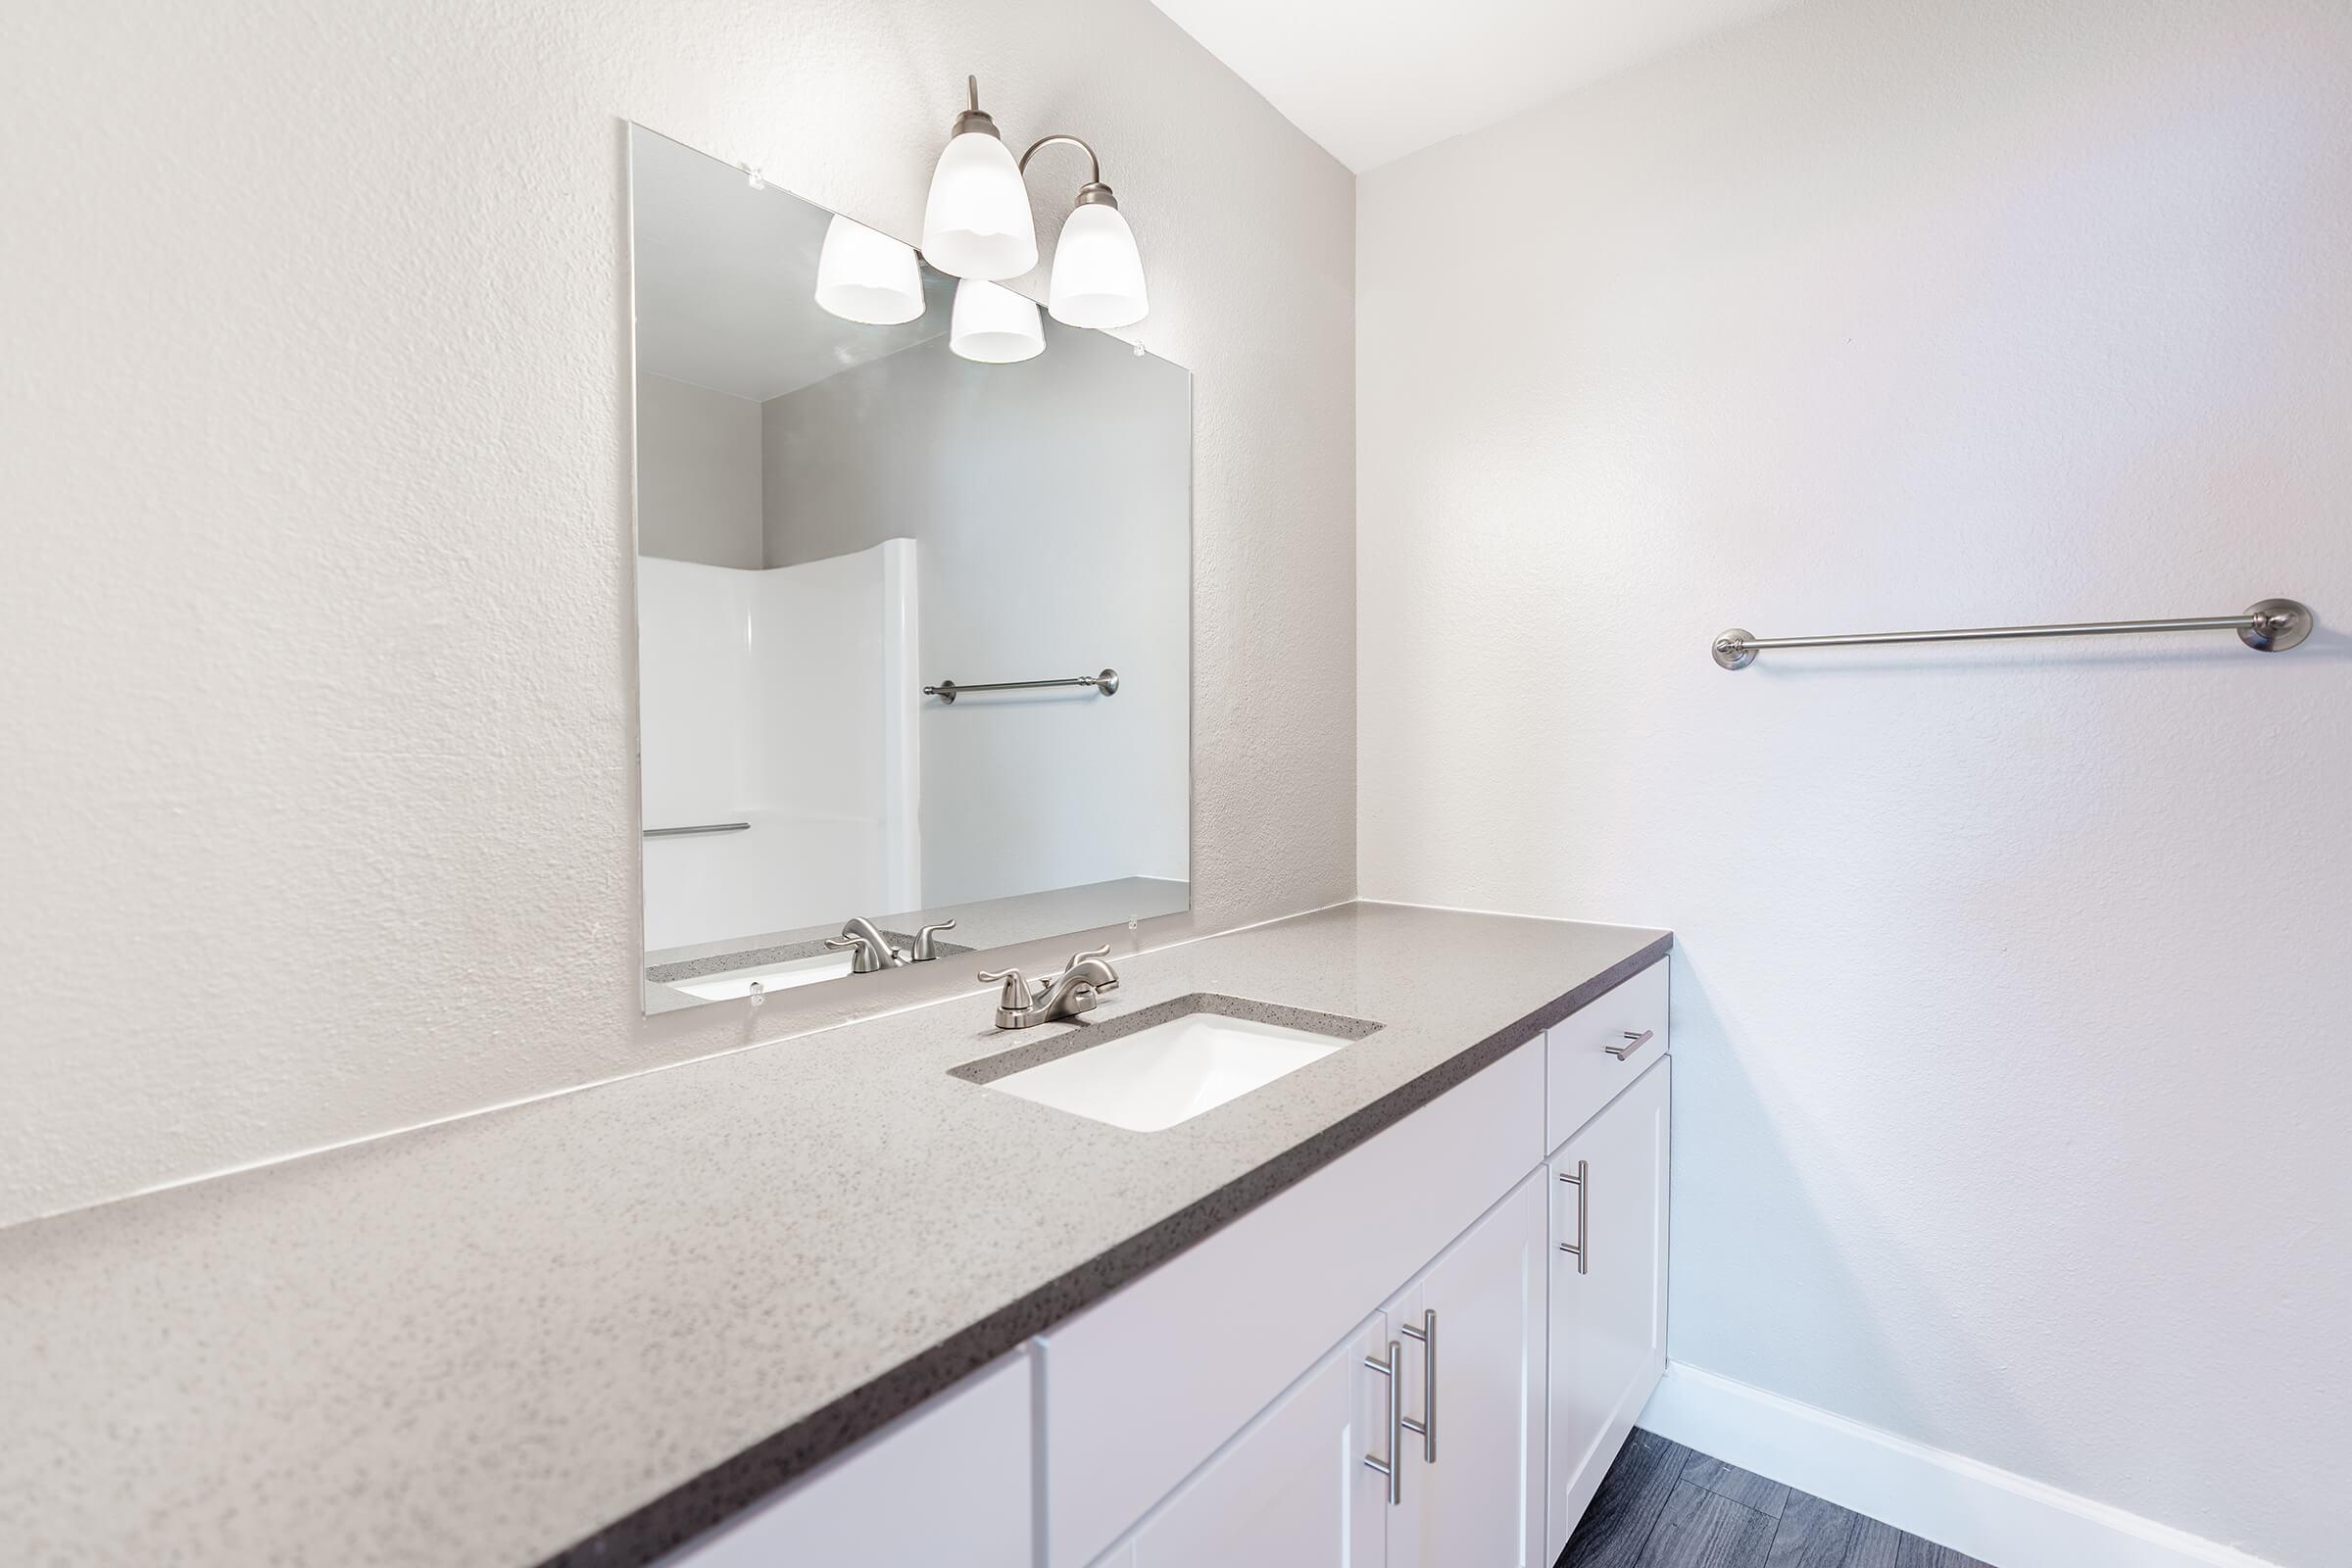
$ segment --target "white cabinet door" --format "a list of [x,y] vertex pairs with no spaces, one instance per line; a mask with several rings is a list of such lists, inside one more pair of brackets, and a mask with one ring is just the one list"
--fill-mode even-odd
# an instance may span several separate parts
[[1040,1338],[1044,1361],[1040,1412],[1045,1437],[1042,1531],[1049,1568],[1088,1568],[1387,1298],[1446,1249],[1544,1158],[1544,1051],[1533,1039],[1431,1102]]
[[951,1561],[960,1568],[1026,1568],[1033,1562],[1030,1359],[1026,1350],[1012,1352],[757,1507],[666,1559],[662,1568],[934,1568]]
[[1404,1411],[1424,1431],[1406,1436],[1401,1500],[1390,1515],[1390,1568],[1544,1568],[1556,1554],[1544,1553],[1544,1418],[1546,1367],[1547,1192],[1545,1174],[1538,1169],[1401,1292],[1388,1309],[1392,1332],[1402,1342]]
[[1557,1557],[1664,1369],[1671,1057],[1663,1057],[1554,1153],[1548,1164],[1551,1204],[1547,1557]]
[[1139,1530],[1127,1547],[1111,1552],[1110,1562],[1153,1568],[1385,1568],[1388,1483],[1363,1462],[1366,1455],[1390,1460],[1389,1379],[1365,1366],[1367,1358],[1386,1361],[1392,1337],[1384,1317],[1377,1314],[1222,1448]]

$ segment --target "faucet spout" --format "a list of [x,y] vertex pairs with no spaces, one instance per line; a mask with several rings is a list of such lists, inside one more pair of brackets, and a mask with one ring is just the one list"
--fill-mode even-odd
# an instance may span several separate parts
[[840,937],[825,939],[824,946],[830,950],[854,950],[853,973],[862,974],[878,972],[886,968],[903,966],[910,960],[891,946],[869,919],[863,916],[853,916],[845,925]]

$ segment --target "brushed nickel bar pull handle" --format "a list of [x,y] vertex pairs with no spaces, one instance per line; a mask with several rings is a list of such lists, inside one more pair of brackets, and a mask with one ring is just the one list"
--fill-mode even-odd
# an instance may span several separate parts
[[1624,1045],[1604,1045],[1603,1050],[1622,1062],[1652,1039],[1655,1033],[1653,1029],[1639,1032],[1627,1031],[1623,1032]]
[[1818,648],[2211,630],[2233,630],[2248,647],[2262,652],[2286,651],[2304,642],[2315,623],[2312,612],[2300,602],[2276,597],[2257,602],[2239,615],[2184,617],[2163,619],[1967,628],[1803,637],[1760,638],[1740,627],[1720,633],[1711,646],[1713,660],[1726,670],[1745,668],[1763,649]]
[[1424,1386],[1424,1416],[1418,1421],[1406,1417],[1401,1424],[1403,1429],[1423,1439],[1425,1462],[1433,1464],[1437,1461],[1436,1428],[1437,1420],[1437,1315],[1434,1309],[1424,1309],[1422,1325],[1405,1324],[1400,1327],[1400,1334],[1423,1345]]
[[1589,1208],[1588,1203],[1589,1176],[1588,1161],[1578,1160],[1574,1176],[1564,1171],[1559,1173],[1559,1181],[1575,1187],[1577,1196],[1576,1206],[1577,1240],[1574,1245],[1564,1242],[1558,1244],[1559,1250],[1576,1258],[1578,1274],[1583,1275],[1589,1273],[1588,1241]]
[[1388,1341],[1386,1361],[1369,1355],[1364,1357],[1364,1366],[1387,1379],[1387,1424],[1390,1430],[1389,1456],[1386,1460],[1368,1452],[1364,1455],[1363,1464],[1386,1480],[1389,1504],[1393,1506],[1401,1505],[1401,1466],[1400,1459],[1403,1421],[1398,1381],[1400,1346],[1396,1340]]
[[747,822],[723,823],[643,829],[642,837],[649,839],[736,832],[749,830],[751,824]]

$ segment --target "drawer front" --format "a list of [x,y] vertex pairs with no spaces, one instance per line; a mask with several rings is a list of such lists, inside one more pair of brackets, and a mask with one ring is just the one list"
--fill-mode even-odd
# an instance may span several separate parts
[[660,1568],[931,1568],[951,1562],[962,1568],[1028,1568],[1033,1563],[1031,1373],[1029,1352],[1018,1349],[967,1379],[794,1485],[663,1561]]
[[[1546,1150],[1555,1150],[1669,1051],[1669,960],[1663,957],[1552,1027],[1546,1034]],[[1646,1031],[1652,1038],[1639,1044],[1635,1041]]]
[[1532,1041],[1110,1297],[1042,1335],[1046,1560],[1050,1568],[1079,1568],[1091,1562],[1541,1162],[1542,1041]]

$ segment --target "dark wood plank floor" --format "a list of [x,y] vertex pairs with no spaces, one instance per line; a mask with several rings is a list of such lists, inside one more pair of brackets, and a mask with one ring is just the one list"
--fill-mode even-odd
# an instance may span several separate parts
[[1609,1472],[1555,1568],[1988,1568],[1978,1560],[1636,1429]]

